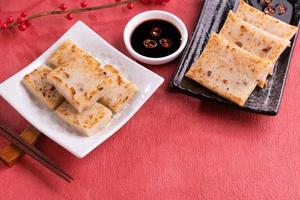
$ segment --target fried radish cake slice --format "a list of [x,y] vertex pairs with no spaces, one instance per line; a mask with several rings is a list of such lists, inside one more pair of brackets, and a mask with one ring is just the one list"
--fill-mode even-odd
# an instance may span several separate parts
[[59,106],[63,101],[64,99],[62,95],[56,90],[54,86],[47,81],[47,76],[50,72],[52,69],[45,65],[43,65],[32,72],[28,74],[25,75],[22,81],[22,83],[31,94],[40,102],[44,105],[51,110],[53,110]]
[[135,84],[128,80],[123,76],[121,74],[117,69],[110,65],[105,65],[103,69],[104,72],[113,79],[113,82],[115,82],[115,87],[112,88],[109,93],[107,93],[104,97],[100,99],[100,102],[116,113],[120,111],[124,106],[127,103],[132,100],[132,99],[138,90],[138,88]]
[[241,0],[236,12],[236,15],[241,18],[245,21],[265,31],[282,38],[288,40],[290,40],[295,34],[298,30],[297,26],[293,26],[273,17],[251,6],[242,0]]
[[87,64],[90,65],[99,65],[100,67],[100,63],[93,57],[80,48],[74,43],[69,39],[68,39],[58,47],[56,51],[49,57],[47,61],[50,65],[54,67],[65,67],[70,65],[74,62],[85,65]]
[[[240,47],[257,56],[270,62],[270,74],[272,74],[274,65],[280,56],[286,48],[290,45],[290,41],[281,38],[264,31],[244,21],[240,18],[236,16],[233,12],[230,11],[224,24],[219,34],[230,42],[234,43]],[[265,84],[266,80],[260,80],[259,85],[262,88]]]
[[54,69],[48,74],[47,79],[50,83],[54,85],[55,87],[75,109],[79,112],[81,112],[89,108],[94,105],[97,101],[109,92],[114,85],[114,83],[110,77],[100,68],[98,64],[92,65],[85,64],[74,62],[67,67],[59,67]]
[[72,106],[72,105],[67,102],[65,102],[57,108],[55,112],[60,119],[64,121],[72,127],[79,131],[83,136],[90,136],[101,129],[107,126],[110,121],[111,121],[112,117],[112,112],[107,108],[103,105],[99,103],[94,104],[92,107],[80,113],[77,112]]
[[241,106],[243,106],[257,85],[259,81],[263,79],[268,75],[269,63],[268,63],[256,56],[244,50],[215,33],[212,33],[207,45],[200,56],[186,74],[186,76],[200,84],[215,93]]

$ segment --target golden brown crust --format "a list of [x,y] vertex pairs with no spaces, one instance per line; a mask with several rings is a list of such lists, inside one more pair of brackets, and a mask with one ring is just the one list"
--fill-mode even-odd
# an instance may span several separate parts
[[119,71],[117,69],[110,65],[105,65],[103,69],[106,75],[112,77],[112,79],[111,79],[115,86],[102,98],[99,101],[106,106],[116,113],[120,111],[124,106],[127,103],[132,100],[132,99],[138,90],[138,87],[130,81],[123,77]]
[[50,109],[53,110],[62,103],[64,99],[62,95],[60,95],[53,85],[47,82],[47,75],[52,69],[44,65],[35,70],[29,74],[26,74],[23,79],[22,82],[29,92],[35,96],[39,101],[45,105]]
[[100,64],[97,60],[80,48],[69,39],[68,39],[58,47],[58,49],[48,58],[47,62],[52,66],[56,68],[57,67],[66,67],[72,65],[72,63],[77,62],[85,62],[85,64],[90,65],[100,65]]
[[[279,57],[286,48],[290,45],[290,41],[281,38],[264,31],[244,21],[237,16],[232,12],[230,11],[224,24],[219,34],[226,39],[231,42],[253,54],[261,58],[270,62],[269,68],[270,74],[273,72],[273,67]],[[260,80],[259,85],[264,86],[266,81],[265,77],[264,79]]]
[[[82,64],[83,62],[79,61],[79,63],[73,63],[67,67],[59,67],[54,69],[48,74],[47,78],[50,83],[54,85],[57,89],[76,110],[80,112],[92,106],[111,89],[113,85],[110,77],[104,75],[102,70],[98,64],[94,65]],[[97,89],[101,85],[102,90]]]
[[85,136],[89,136],[93,134],[97,131],[106,126],[111,121],[112,115],[111,111],[101,104],[97,103],[87,110],[83,111],[84,112],[79,113],[67,102],[66,102],[59,106],[55,112],[60,119],[61,119],[77,130],[83,135]]
[[290,25],[267,14],[266,14],[251,6],[242,0],[241,0],[237,10],[236,14],[245,21],[265,31],[282,38],[288,40],[290,40],[295,34],[298,30],[299,29],[295,26]]
[[234,44],[229,42],[225,39],[215,33],[213,33],[206,47],[198,59],[186,74],[186,76],[192,79],[210,90],[227,99],[241,106],[244,105],[250,95],[256,86],[260,79],[268,74],[268,63],[256,56],[240,48]]

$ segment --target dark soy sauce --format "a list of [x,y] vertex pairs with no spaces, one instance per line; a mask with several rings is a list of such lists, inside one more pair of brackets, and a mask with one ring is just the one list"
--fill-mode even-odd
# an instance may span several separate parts
[[131,38],[131,44],[134,50],[140,54],[147,57],[158,58],[167,56],[173,53],[178,50],[180,46],[182,41],[182,37],[178,29],[174,25],[169,22],[163,20],[156,19],[152,20],[149,20],[142,23],[133,31]]

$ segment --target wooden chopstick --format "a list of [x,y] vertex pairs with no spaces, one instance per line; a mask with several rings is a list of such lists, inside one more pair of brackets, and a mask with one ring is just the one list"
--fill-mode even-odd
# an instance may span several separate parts
[[[13,165],[17,163],[17,161],[21,159],[21,158],[24,154],[24,152],[15,145],[11,143],[12,144],[7,145],[4,147],[0,149],[0,160],[8,166],[8,167],[12,167]],[[22,131],[19,135],[20,137],[31,145],[35,145],[41,136],[41,134],[36,128],[31,125],[30,125]]]
[[52,161],[48,158],[46,156],[33,146],[28,144],[28,143],[21,139],[19,135],[6,128],[1,125],[0,128],[3,131],[0,131],[0,134],[5,137],[21,149],[33,158],[52,171],[63,178],[69,182],[70,182],[74,179],[69,175],[64,171],[64,170],[60,168]]
[[41,164],[48,168],[50,170],[58,175],[67,181],[70,182],[74,179],[69,175],[62,169],[59,167],[52,161],[36,148],[23,140],[22,140],[20,136],[2,125],[0,125],[0,130],[1,128],[0,134],[11,142],[17,146],[30,156]]

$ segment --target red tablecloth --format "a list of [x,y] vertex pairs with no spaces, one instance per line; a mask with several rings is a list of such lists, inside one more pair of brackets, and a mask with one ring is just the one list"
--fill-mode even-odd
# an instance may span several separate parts
[[[147,67],[165,78],[165,83],[131,120],[116,134],[83,159],[78,159],[46,137],[39,142],[37,147],[74,176],[75,181],[70,184],[59,178],[27,156],[12,168],[0,164],[0,199],[138,199],[209,199],[213,200],[236,199],[240,200],[277,199],[300,199],[300,81],[300,41],[297,42],[279,115],[275,117],[268,117],[235,110],[220,104],[203,101],[169,90],[169,83],[178,64],[178,60],[164,66]],[[138,6],[131,10],[122,7],[76,15],[74,20],[68,21],[62,16],[56,16],[35,20],[31,28],[24,32],[0,33],[0,83],[30,63],[49,47],[78,19],[83,21],[119,50],[128,55],[123,42],[122,35],[124,27],[128,20],[139,12],[150,9],[160,9],[167,10],[179,16],[186,24],[191,34],[203,3],[202,0],[173,0],[166,6]],[[0,18],[10,15],[16,15],[25,9],[30,13],[49,10],[63,2],[56,0],[0,0]],[[19,132],[27,126],[27,122],[0,97],[0,123],[6,123]],[[90,5],[104,3],[110,0],[87,0]],[[67,0],[67,4],[74,7],[79,4],[80,0]],[[1,137],[0,142],[1,146],[8,143]]]

